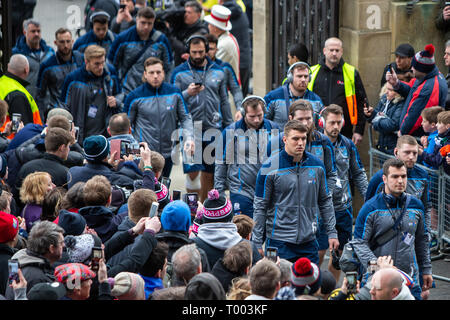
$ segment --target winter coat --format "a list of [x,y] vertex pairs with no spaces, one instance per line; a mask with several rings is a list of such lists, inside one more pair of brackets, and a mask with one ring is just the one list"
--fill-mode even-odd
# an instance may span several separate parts
[[[34,253],[27,249],[22,249],[13,255],[11,259],[17,259],[19,263],[19,266],[27,282],[27,294],[33,286],[39,283],[48,282],[52,282],[56,281],[54,275],[54,268],[47,259]],[[14,300],[14,293],[11,287],[7,287],[5,296],[9,300]]]
[[[381,97],[379,102],[368,119],[368,122],[372,124],[374,130],[379,131],[379,137],[377,147],[380,151],[393,155],[393,151],[396,146],[398,137],[397,132],[399,129],[399,121],[401,116],[404,100],[403,98],[396,98],[388,102],[385,94],[381,96]],[[378,116],[378,112],[383,112],[386,116]]]
[[8,262],[11,258],[17,251],[16,249],[10,247],[3,243],[0,243],[0,295],[5,295],[6,288],[8,287],[8,276],[9,278]]
[[226,268],[226,267],[223,263],[223,259],[219,259],[215,264],[211,271],[211,272],[219,281],[222,285],[226,293],[227,292],[228,292],[231,287],[233,278],[241,277],[245,275],[245,273],[235,273]]
[[86,207],[80,208],[79,212],[85,219],[88,227],[95,230],[102,241],[104,243],[112,237],[117,231],[119,226],[122,221],[122,217],[114,215],[114,213],[106,207],[102,206],[88,206]]
[[398,86],[393,89],[405,98],[405,99],[400,120],[400,133],[403,135],[411,135],[421,137],[424,133],[423,129],[421,126],[422,121],[421,112],[426,108],[434,106],[445,106],[445,103],[448,92],[448,87],[444,77],[436,66],[431,72],[427,73],[423,79],[419,80],[415,78],[409,83],[404,83],[399,81]]
[[450,129],[445,132],[445,133],[437,135],[434,140],[435,142],[433,153],[423,152],[422,156],[423,162],[435,169],[438,169],[442,165],[446,174],[450,174],[450,165],[447,164],[446,157],[441,156],[440,149],[450,143]]
[[97,38],[92,29],[77,39],[74,43],[72,51],[77,51],[83,55],[87,47],[91,45],[97,45],[105,49],[107,55],[116,36],[111,30],[108,30],[104,39],[101,40]]
[[54,49],[46,44],[45,40],[41,39],[40,42],[40,48],[36,50],[29,47],[26,42],[25,36],[21,36],[17,41],[16,46],[12,50],[12,54],[21,54],[27,57],[29,64],[29,74],[26,80],[30,83],[26,88],[31,95],[36,99],[38,91],[37,86],[38,79],[38,75],[41,63],[42,63],[53,54],[55,53]]

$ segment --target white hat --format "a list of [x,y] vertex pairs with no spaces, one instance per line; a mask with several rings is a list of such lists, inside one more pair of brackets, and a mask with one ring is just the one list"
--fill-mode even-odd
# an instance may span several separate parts
[[222,30],[229,31],[232,29],[232,25],[230,21],[229,21],[231,16],[231,12],[227,7],[220,5],[214,5],[211,10],[211,14],[205,17],[204,20]]

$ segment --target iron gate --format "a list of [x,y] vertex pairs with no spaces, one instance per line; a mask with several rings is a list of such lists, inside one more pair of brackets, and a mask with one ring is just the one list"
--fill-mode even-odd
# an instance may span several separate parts
[[0,67],[0,71],[6,71],[8,62],[11,55],[12,45],[12,39],[11,16],[11,10],[12,0],[1,0],[0,3],[0,63],[1,61]]
[[328,38],[334,36],[338,36],[339,28],[339,0],[273,0],[270,8],[271,16],[271,23],[273,32],[272,37],[272,89],[277,88],[286,76],[286,72],[288,68],[287,61],[287,53],[291,44],[303,42],[309,50],[309,63],[312,65],[317,63],[321,54],[324,41]]

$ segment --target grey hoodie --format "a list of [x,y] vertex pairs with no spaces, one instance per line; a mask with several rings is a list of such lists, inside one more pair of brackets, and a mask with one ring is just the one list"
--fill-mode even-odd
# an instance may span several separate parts
[[240,242],[242,238],[237,231],[237,227],[234,223],[230,222],[228,223],[206,223],[201,225],[198,230],[198,237],[209,245],[216,248],[221,250],[225,250],[235,245]]

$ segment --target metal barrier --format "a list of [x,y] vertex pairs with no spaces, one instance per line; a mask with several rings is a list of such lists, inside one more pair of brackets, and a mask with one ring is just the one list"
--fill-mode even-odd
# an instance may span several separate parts
[[[429,177],[429,189],[428,187],[429,196],[430,214],[431,218],[430,229],[431,234],[437,239],[437,247],[436,251],[440,254],[432,257],[432,260],[437,260],[446,257],[446,254],[441,253],[439,249],[444,247],[446,243],[450,244],[450,176],[444,173],[444,169],[435,170],[419,164],[415,165],[426,171]],[[382,168],[384,161],[394,157],[393,155],[387,154],[380,151],[374,147],[372,138],[373,138],[372,126],[370,124],[368,128],[369,144],[370,145],[369,152],[369,180],[378,171]],[[433,274],[434,279],[450,282],[450,279]]]

